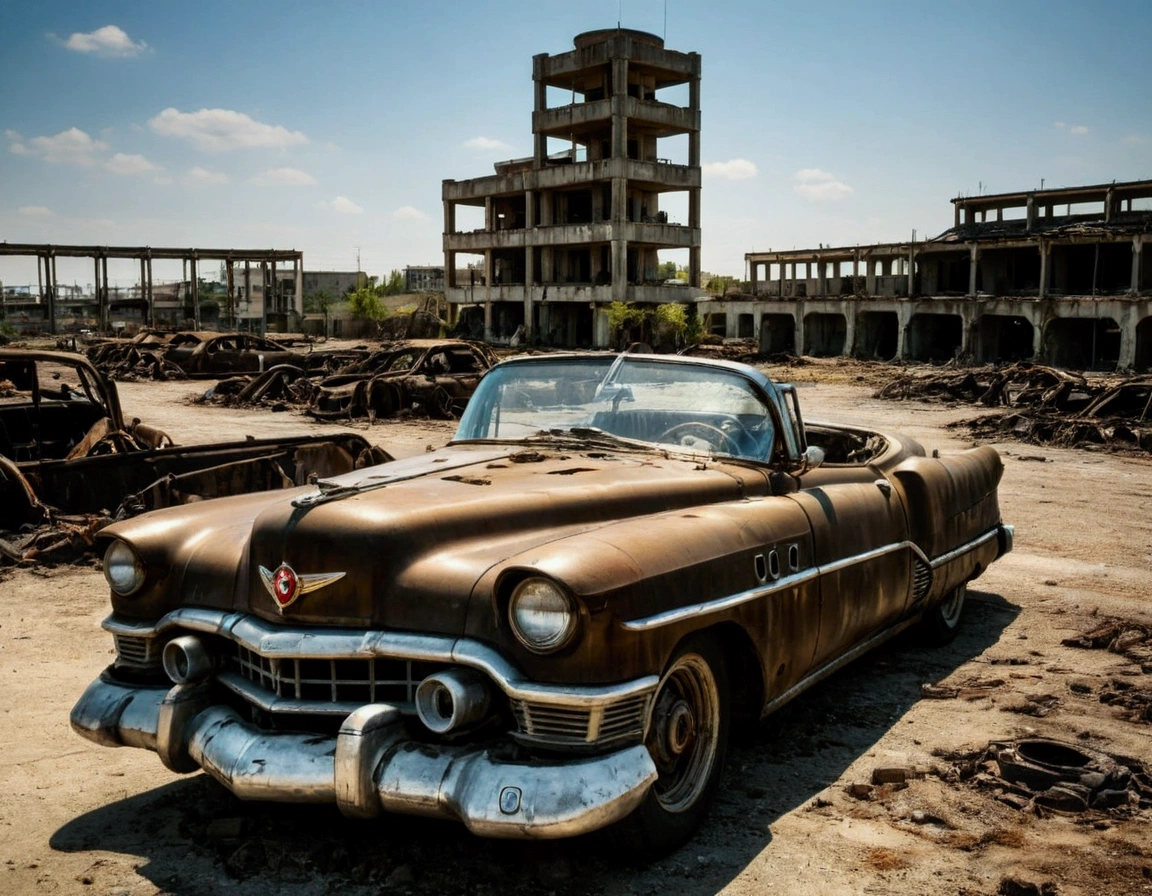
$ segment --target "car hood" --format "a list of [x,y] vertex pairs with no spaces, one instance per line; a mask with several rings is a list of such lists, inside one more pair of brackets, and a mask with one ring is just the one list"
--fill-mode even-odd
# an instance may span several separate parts
[[[114,598],[116,612],[153,617],[183,604],[249,612],[273,621],[461,634],[476,582],[495,565],[534,547],[627,518],[765,494],[769,491],[766,472],[750,467],[642,451],[537,450],[516,446],[457,446],[337,477],[330,485],[224,499],[160,511],[110,527],[101,535],[122,537],[137,547],[150,571],[144,593],[132,599]],[[281,608],[265,582],[284,564],[303,584],[318,585]]]

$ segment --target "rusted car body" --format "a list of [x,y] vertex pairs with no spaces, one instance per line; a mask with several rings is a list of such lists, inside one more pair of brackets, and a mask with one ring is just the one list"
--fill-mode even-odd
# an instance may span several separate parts
[[172,771],[205,770],[243,799],[334,803],[349,816],[368,817],[384,811],[457,818],[479,835],[532,838],[564,837],[616,824],[621,840],[658,852],[690,837],[718,786],[731,722],[759,719],[873,646],[915,624],[926,640],[947,641],[960,623],[966,584],[1011,547],[1012,528],[1001,523],[997,497],[1001,460],[990,447],[930,458],[910,439],[845,427],[803,424],[795,390],[741,364],[685,358],[627,355],[536,356],[501,363],[484,377],[449,445],[439,450],[275,495],[251,495],[145,515],[103,531],[117,659],[87,690],[71,713],[74,730],[97,743],[151,748]]
[[280,364],[305,365],[308,356],[291,350],[270,339],[249,333],[222,333],[211,331],[185,331],[169,334],[146,331],[129,340],[106,342],[89,348],[87,355],[94,364],[109,373],[130,369],[138,374],[150,367],[156,372],[182,371],[185,375],[197,377],[223,374],[260,372]]
[[434,416],[446,417],[463,409],[482,376],[497,361],[490,348],[481,343],[456,340],[412,339],[386,345],[363,359],[351,363],[335,374],[319,381],[308,413],[318,419],[344,419],[357,417],[384,418],[418,405]]
[[55,514],[130,514],[189,501],[303,484],[311,474],[322,477],[353,470],[357,464],[377,463],[390,457],[357,435],[259,439],[180,447],[166,434],[137,420],[125,422],[115,384],[98,373],[88,360],[74,354],[0,349],[0,530],[11,531],[50,520]]

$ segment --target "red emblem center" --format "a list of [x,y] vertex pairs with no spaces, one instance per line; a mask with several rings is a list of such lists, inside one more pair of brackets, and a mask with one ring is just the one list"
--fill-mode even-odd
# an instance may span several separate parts
[[286,606],[292,602],[298,589],[298,578],[292,569],[283,565],[274,572],[272,583],[274,599],[282,606]]

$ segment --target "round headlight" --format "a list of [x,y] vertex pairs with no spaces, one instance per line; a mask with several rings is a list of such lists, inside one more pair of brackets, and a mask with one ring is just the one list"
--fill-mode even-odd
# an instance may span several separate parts
[[122,596],[130,595],[142,585],[145,577],[144,565],[134,550],[125,541],[115,540],[106,551],[104,559],[104,574],[112,590]]
[[570,639],[576,628],[577,616],[570,599],[556,584],[546,578],[534,577],[522,581],[514,590],[509,601],[509,619],[513,633],[522,644],[530,650],[541,653],[551,652],[564,646]]

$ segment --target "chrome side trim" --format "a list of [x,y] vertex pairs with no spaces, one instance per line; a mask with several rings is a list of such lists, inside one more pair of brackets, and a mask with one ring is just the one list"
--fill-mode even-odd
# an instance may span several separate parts
[[966,553],[979,547],[991,540],[998,538],[1001,526],[997,526],[975,539],[931,560],[932,569],[936,569]]
[[622,627],[629,631],[643,631],[726,610],[791,589],[821,576],[838,572],[856,565],[874,560],[896,551],[911,550],[933,570],[981,546],[990,540],[998,537],[1003,526],[999,525],[971,541],[931,561],[919,546],[910,541],[892,543],[820,566],[815,566],[795,574],[782,578],[768,586],[755,588],[704,602],[666,611],[647,617],[623,622]]
[[[490,646],[471,639],[375,630],[292,628],[274,625],[246,614],[195,608],[180,608],[153,622],[126,621],[111,616],[104,620],[103,628],[111,634],[153,638],[174,630],[190,630],[226,637],[267,658],[318,659],[368,659],[382,657],[465,665],[479,670],[490,676],[509,698],[551,705],[593,709],[654,691],[660,678],[652,675],[617,684],[593,686],[550,685],[529,681],[501,654]],[[234,683],[224,682],[235,691]]]

